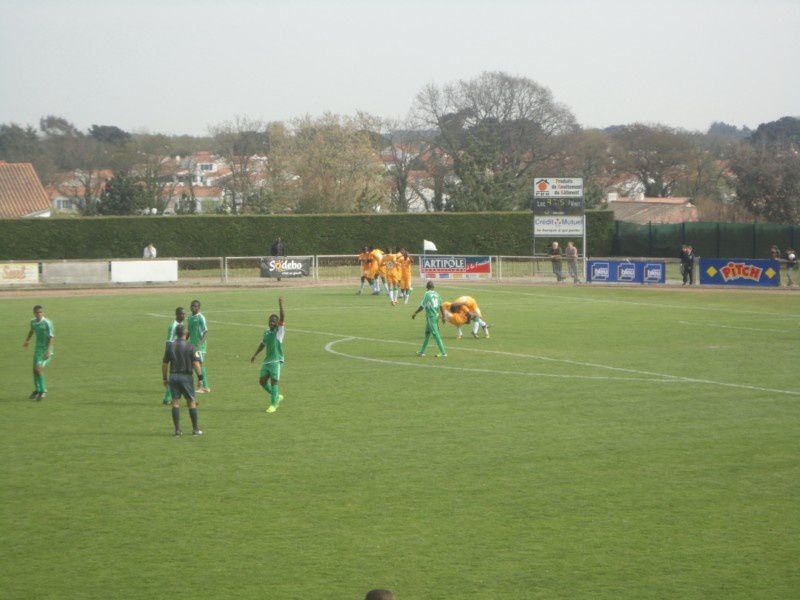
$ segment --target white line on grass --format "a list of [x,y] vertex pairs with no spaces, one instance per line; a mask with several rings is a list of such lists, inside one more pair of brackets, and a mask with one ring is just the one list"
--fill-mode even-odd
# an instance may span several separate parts
[[[608,365],[535,355],[474,348],[455,348],[459,350],[509,356],[595,368],[661,378],[676,381],[712,385],[732,388],[800,396],[800,392],[796,391],[770,388],[758,386],[679,376],[648,371],[618,367]],[[288,331],[302,333],[360,340],[416,346],[416,343],[401,341],[350,335],[333,332],[287,328]],[[225,325],[264,329],[263,325],[222,321],[207,319],[208,322]],[[169,319],[170,315],[151,313],[145,313],[149,316]]]
[[763,328],[759,328],[735,326],[708,323],[693,321],[677,321],[681,324],[695,326],[699,326],[724,329],[739,330],[751,331],[772,332],[786,333],[787,329]]
[[329,342],[323,347],[329,353],[352,359],[384,364],[451,370],[492,374],[515,375],[535,377],[543,377],[567,379],[599,380],[606,381],[635,382],[666,383],[685,383],[679,379],[597,376],[565,374],[557,374],[536,372],[512,371],[484,368],[455,367],[443,364],[433,365],[420,362],[412,362],[374,358],[344,353],[333,349],[334,345],[344,342],[362,339],[357,337],[346,337]]

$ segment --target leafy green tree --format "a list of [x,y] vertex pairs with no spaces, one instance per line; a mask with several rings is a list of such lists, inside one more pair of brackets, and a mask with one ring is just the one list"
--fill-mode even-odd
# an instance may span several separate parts
[[147,206],[147,201],[141,185],[134,177],[121,173],[111,178],[107,183],[97,206],[98,213],[102,215],[131,215],[141,213]]
[[796,145],[783,136],[775,136],[782,141],[767,142],[764,136],[743,147],[731,162],[731,168],[736,176],[736,185],[737,201],[745,208],[754,214],[770,222],[800,224],[800,154]]
[[472,80],[462,80],[439,88],[430,84],[417,95],[414,110],[419,126],[436,128],[436,145],[451,160],[454,179],[445,187],[450,199],[448,205],[453,210],[503,210],[528,206],[531,182],[537,169],[560,154],[559,137],[576,129],[575,119],[570,110],[555,101],[550,90],[527,78],[516,77],[500,72],[487,72]]

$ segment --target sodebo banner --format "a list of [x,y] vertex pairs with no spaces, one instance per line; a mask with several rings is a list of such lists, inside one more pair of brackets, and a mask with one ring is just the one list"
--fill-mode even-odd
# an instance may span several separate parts
[[311,272],[311,265],[312,259],[309,257],[266,257],[261,260],[260,271],[260,277],[303,277],[308,276]]

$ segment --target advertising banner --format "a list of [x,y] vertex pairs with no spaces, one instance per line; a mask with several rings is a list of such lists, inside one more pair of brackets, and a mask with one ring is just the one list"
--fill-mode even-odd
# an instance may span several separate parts
[[540,197],[534,197],[533,202],[533,213],[537,216],[550,216],[554,215],[559,216],[579,216],[584,214],[584,201],[582,197],[576,198],[562,198]]
[[551,178],[535,178],[533,188],[534,198],[542,198],[546,197],[557,198],[583,198],[583,178],[563,178],[553,177]]
[[766,259],[726,259],[700,258],[699,265],[700,284],[736,286],[750,286],[767,287],[780,285],[780,266],[778,260]]
[[491,278],[491,256],[470,256],[438,255],[436,256],[420,256],[420,273],[423,278],[458,279],[474,279]]
[[310,275],[312,267],[312,257],[265,257],[261,259],[260,272],[261,278],[284,278],[305,277]]
[[666,267],[664,261],[622,261],[610,260],[604,261],[590,260],[587,264],[587,282],[608,283],[664,284],[666,280]]
[[108,283],[109,279],[109,263],[105,261],[93,262],[87,261],[85,262],[58,262],[50,263],[46,262],[42,263],[42,279],[45,284],[87,284]]
[[584,216],[534,216],[534,235],[537,237],[553,237],[576,236],[582,236],[584,232]]
[[111,281],[117,283],[140,283],[163,282],[176,282],[178,278],[178,260],[132,260],[130,261],[111,261]]
[[39,282],[39,270],[38,263],[0,263],[0,286],[17,285],[35,284]]

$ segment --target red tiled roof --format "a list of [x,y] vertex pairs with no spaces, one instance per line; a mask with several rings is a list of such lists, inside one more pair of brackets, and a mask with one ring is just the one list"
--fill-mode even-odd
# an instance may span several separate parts
[[43,212],[51,209],[50,201],[31,163],[8,163],[0,161],[0,218],[16,218]]

